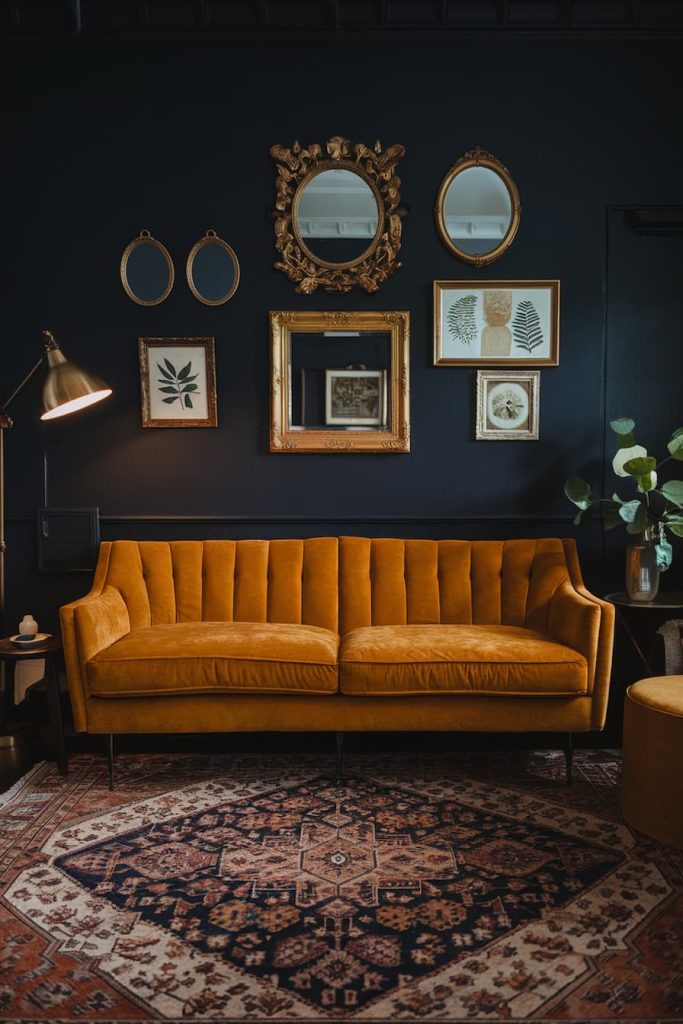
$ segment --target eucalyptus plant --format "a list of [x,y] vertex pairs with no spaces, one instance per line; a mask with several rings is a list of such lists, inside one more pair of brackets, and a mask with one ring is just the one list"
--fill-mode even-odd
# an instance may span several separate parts
[[683,537],[683,481],[675,479],[659,484],[659,473],[662,466],[671,459],[683,463],[683,426],[674,431],[667,444],[668,454],[661,462],[649,454],[645,447],[635,442],[635,422],[627,417],[611,421],[610,426],[616,437],[618,446],[612,462],[613,471],[618,478],[630,478],[636,489],[636,497],[625,499],[615,492],[610,499],[593,499],[590,485],[580,477],[572,477],[565,482],[564,493],[579,509],[574,521],[575,525],[585,524],[592,519],[594,505],[602,509],[603,528],[608,531],[624,524],[629,535],[649,534],[655,542],[657,566],[661,571],[670,567],[672,559],[672,547],[666,535],[667,530],[676,537]]

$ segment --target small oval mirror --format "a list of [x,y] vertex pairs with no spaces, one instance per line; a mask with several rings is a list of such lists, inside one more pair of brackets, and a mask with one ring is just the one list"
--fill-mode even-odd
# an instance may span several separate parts
[[120,275],[123,286],[128,296],[136,303],[145,306],[154,306],[164,301],[171,292],[174,282],[174,267],[169,253],[163,244],[151,236],[150,231],[144,230],[129,244],[122,255],[120,266]]
[[443,241],[452,252],[461,259],[477,266],[485,265],[496,259],[509,247],[518,229],[520,213],[519,193],[507,170],[496,158],[480,149],[475,149],[459,160],[450,170],[441,186],[437,199],[436,212],[437,225]]
[[382,228],[378,198],[368,182],[354,170],[340,167],[321,171],[305,180],[294,200],[292,221],[297,240],[318,261],[328,266],[347,266],[360,260],[372,247]]
[[239,284],[240,272],[239,262],[233,249],[210,228],[204,236],[191,250],[187,260],[186,269],[187,282],[194,296],[202,303],[215,306],[224,304],[233,296]]

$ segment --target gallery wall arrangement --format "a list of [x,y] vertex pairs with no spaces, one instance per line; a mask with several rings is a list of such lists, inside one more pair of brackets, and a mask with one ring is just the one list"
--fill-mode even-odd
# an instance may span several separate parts
[[[28,339],[49,322],[80,361],[97,369],[113,388],[112,399],[75,422],[39,426],[27,415],[15,430],[7,459],[8,570],[13,618],[29,606],[53,628],[58,605],[82,592],[84,578],[66,573],[39,576],[35,525],[39,508],[99,509],[102,538],[305,536],[351,533],[420,537],[577,536],[588,583],[602,593],[623,581],[623,544],[603,535],[597,519],[578,535],[562,487],[573,471],[603,490],[606,421],[633,415],[647,446],[673,431],[682,347],[670,343],[681,316],[670,297],[681,245],[681,230],[648,229],[648,210],[681,205],[676,162],[651,157],[678,108],[680,87],[659,46],[641,40],[635,74],[631,43],[605,39],[584,49],[577,79],[575,50],[567,40],[509,40],[496,51],[497,77],[479,74],[495,42],[472,39],[458,56],[458,89],[452,89],[452,41],[415,40],[333,41],[318,51],[292,39],[285,62],[307,82],[305,104],[279,103],[283,70],[265,44],[228,42],[215,48],[190,41],[140,49],[85,42],[63,62],[57,49],[38,56],[7,46],[0,69],[8,104],[7,138],[15,158],[5,169],[3,279],[9,295],[3,360],[8,379],[21,376]],[[47,149],[61,154],[46,176],[41,156]],[[675,586],[683,559],[674,557],[667,586]],[[371,69],[372,90],[366,76],[344,73],[355,66]],[[344,80],[327,90],[332,67]],[[603,89],[606,68],[615,88]]]

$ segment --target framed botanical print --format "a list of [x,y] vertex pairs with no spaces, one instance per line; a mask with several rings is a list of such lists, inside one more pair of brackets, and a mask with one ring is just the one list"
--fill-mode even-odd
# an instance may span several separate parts
[[501,370],[478,370],[477,375],[476,424],[475,436],[477,440],[539,440],[540,374],[538,370]]
[[434,365],[480,366],[485,365],[536,366],[556,366],[559,362],[559,298],[560,284],[558,280],[533,280],[529,281],[434,281]]
[[217,427],[215,356],[214,337],[186,337],[182,338],[139,338],[139,362],[140,366],[143,427]]

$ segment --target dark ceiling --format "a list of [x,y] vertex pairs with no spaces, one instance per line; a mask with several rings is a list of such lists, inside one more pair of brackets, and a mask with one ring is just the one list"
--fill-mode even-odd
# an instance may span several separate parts
[[445,34],[522,36],[605,37],[637,38],[683,34],[683,0],[0,0],[0,39],[21,39],[132,38],[185,35],[211,38],[238,35],[279,35],[305,34],[346,36],[407,34],[436,36]]

